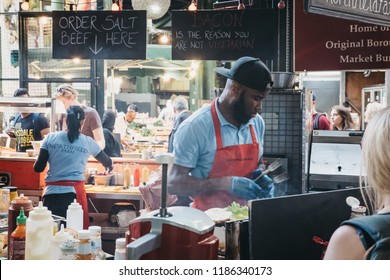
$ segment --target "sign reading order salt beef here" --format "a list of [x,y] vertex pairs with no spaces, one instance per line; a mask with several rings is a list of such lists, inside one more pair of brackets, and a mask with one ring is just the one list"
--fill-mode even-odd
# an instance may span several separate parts
[[88,59],[146,59],[146,11],[52,11],[53,20],[52,33],[53,43],[53,58],[60,59],[69,59],[73,58]]
[[276,13],[269,10],[239,10],[217,11],[206,10],[193,12],[189,11],[172,11],[172,58],[175,60],[188,60],[192,59],[203,60],[234,60],[242,56],[252,56],[264,59],[272,57],[276,48],[276,34],[271,26],[277,26],[276,21]]

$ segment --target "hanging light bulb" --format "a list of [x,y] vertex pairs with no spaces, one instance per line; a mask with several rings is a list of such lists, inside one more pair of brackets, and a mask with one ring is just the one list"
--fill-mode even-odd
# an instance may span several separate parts
[[119,11],[120,9],[120,8],[116,0],[113,0],[112,3],[112,9],[111,7],[112,11]]
[[244,10],[245,8],[245,4],[244,6],[243,0],[240,0],[239,3],[238,7],[236,8],[239,10]]
[[197,2],[196,0],[192,0],[191,3],[188,8],[189,11],[196,11],[197,9]]
[[152,20],[161,18],[162,17],[168,12],[171,2],[171,0],[132,0],[132,5],[134,10],[146,10],[147,12],[147,18]]
[[286,5],[284,0],[280,0],[278,4],[278,8],[280,9],[284,9]]
[[25,0],[20,6],[21,10],[26,11],[28,11],[30,8],[29,4],[29,0]]

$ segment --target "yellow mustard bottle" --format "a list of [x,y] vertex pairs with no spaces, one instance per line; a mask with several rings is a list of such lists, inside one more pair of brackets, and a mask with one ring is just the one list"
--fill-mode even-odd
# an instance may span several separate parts
[[146,184],[149,179],[149,175],[150,171],[148,167],[146,166],[145,165],[142,169],[142,181],[143,185],[147,185]]
[[124,169],[124,183],[123,187],[126,188],[130,186],[131,182],[131,171],[129,166],[127,164]]

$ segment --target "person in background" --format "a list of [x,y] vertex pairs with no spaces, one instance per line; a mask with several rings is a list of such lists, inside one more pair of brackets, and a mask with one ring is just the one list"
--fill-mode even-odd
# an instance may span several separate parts
[[49,163],[49,168],[45,180],[45,186],[43,194],[43,204],[54,214],[65,218],[68,206],[73,202],[75,198],[82,207],[84,214],[84,229],[88,229],[89,223],[88,206],[86,192],[84,186],[85,178],[84,173],[89,157],[93,155],[106,169],[106,173],[110,173],[113,168],[112,160],[105,154],[97,143],[91,137],[81,134],[81,129],[85,121],[85,113],[83,108],[79,106],[70,106],[67,110],[67,115],[66,119],[67,131],[63,131],[51,133],[44,139],[37,159],[34,165],[35,172],[43,172]]
[[321,113],[317,112],[316,107],[316,103],[317,99],[316,95],[312,90],[312,124],[313,130],[330,130],[330,123],[325,113]]
[[178,128],[182,122],[192,114],[192,112],[188,110],[189,106],[188,105],[188,101],[185,97],[181,96],[177,96],[174,100],[172,105],[175,116],[174,119],[175,121],[172,130],[169,135],[168,142],[168,152],[173,152],[173,144],[174,136]]
[[134,104],[130,104],[132,105],[129,105],[127,110],[126,117],[125,116],[127,123],[130,123],[134,121],[137,115],[138,111],[138,106]]
[[170,99],[166,101],[166,107],[163,108],[159,114],[158,119],[161,119],[167,121],[172,121],[173,119],[174,114],[172,106],[172,99],[171,101]]
[[258,181],[253,181],[254,173],[258,174],[262,156],[265,124],[263,118],[258,114],[262,106],[262,101],[269,93],[273,84],[270,71],[263,62],[257,58],[249,57],[242,57],[236,61],[231,69],[217,68],[216,72],[228,78],[223,93],[209,105],[204,106],[196,111],[181,124],[176,132],[173,145],[175,158],[175,163],[170,166],[168,180],[168,190],[170,194],[191,197],[193,202],[190,206],[203,210],[228,207],[234,201],[242,205],[246,205],[248,200],[257,198],[272,197],[274,189],[269,177],[264,176]]
[[[183,121],[189,117],[192,113],[193,112],[189,111],[188,101],[185,97],[181,96],[177,96],[174,100],[172,105],[175,116],[175,121],[172,130],[169,135],[168,142],[168,152],[171,153],[173,152],[173,143],[175,134],[177,130]],[[177,196],[177,200],[170,206],[189,206],[192,201],[189,196]]]
[[[6,129],[6,133],[11,137],[16,139],[16,152],[24,152],[29,149],[33,149],[31,141],[39,141],[43,139],[50,131],[50,127],[48,119],[42,114],[38,113],[24,113],[22,112],[17,114],[14,118],[13,123]],[[24,88],[18,88],[14,93],[14,97],[21,97],[25,98],[29,97],[28,89]]]
[[361,155],[362,165],[362,171],[360,187],[363,188],[363,180],[368,197],[365,201],[366,206],[375,212],[373,215],[365,216],[345,221],[341,225],[332,235],[325,254],[324,259],[362,260],[366,258],[366,255],[375,244],[381,240],[390,237],[390,164],[390,151],[389,147],[390,131],[390,106],[376,113],[367,125],[362,141],[362,151]]
[[105,147],[103,151],[110,157],[121,157],[121,144],[117,138],[115,138],[115,136],[113,132],[114,130],[116,118],[116,114],[111,110],[106,110],[103,115],[103,122],[102,122],[105,141]]
[[330,116],[331,130],[352,130],[354,129],[354,125],[350,111],[346,107],[339,105],[334,105],[330,110]]
[[[71,106],[77,105],[82,107],[84,111],[85,115],[85,120],[81,128],[81,133],[87,136],[92,137],[99,145],[103,150],[105,146],[105,141],[103,131],[102,123],[100,117],[98,113],[94,108],[84,105],[80,104],[78,100],[78,92],[75,88],[68,84],[64,84],[57,87],[56,90],[55,97],[63,103],[66,110]],[[63,130],[66,130],[66,125],[63,125]]]
[[367,104],[366,109],[364,115],[364,119],[365,123],[369,123],[370,119],[375,115],[375,113],[385,108],[386,106],[383,104],[376,102],[371,102]]

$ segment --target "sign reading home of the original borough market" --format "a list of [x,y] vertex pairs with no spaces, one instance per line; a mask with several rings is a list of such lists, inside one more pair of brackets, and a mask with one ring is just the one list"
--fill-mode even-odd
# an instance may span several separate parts
[[337,17],[345,19],[349,19],[368,23],[381,25],[390,26],[390,0],[347,0],[349,1],[341,0],[305,0],[305,8],[308,12]]
[[249,9],[247,10],[234,10],[218,11],[208,10],[192,12],[190,11],[172,11],[172,58],[176,60],[189,60],[193,59],[202,60],[234,60],[242,56],[252,56],[264,59],[272,57],[277,46],[276,38],[277,33],[272,27],[277,25],[276,18],[276,13],[270,10]]
[[69,59],[73,58],[88,59],[145,59],[146,55],[146,11],[52,11],[53,20],[52,33],[53,43],[53,58],[60,59]]
[[343,71],[373,69],[390,69],[390,26],[374,25],[366,23],[304,12],[303,1],[295,1],[294,27],[294,71]]

